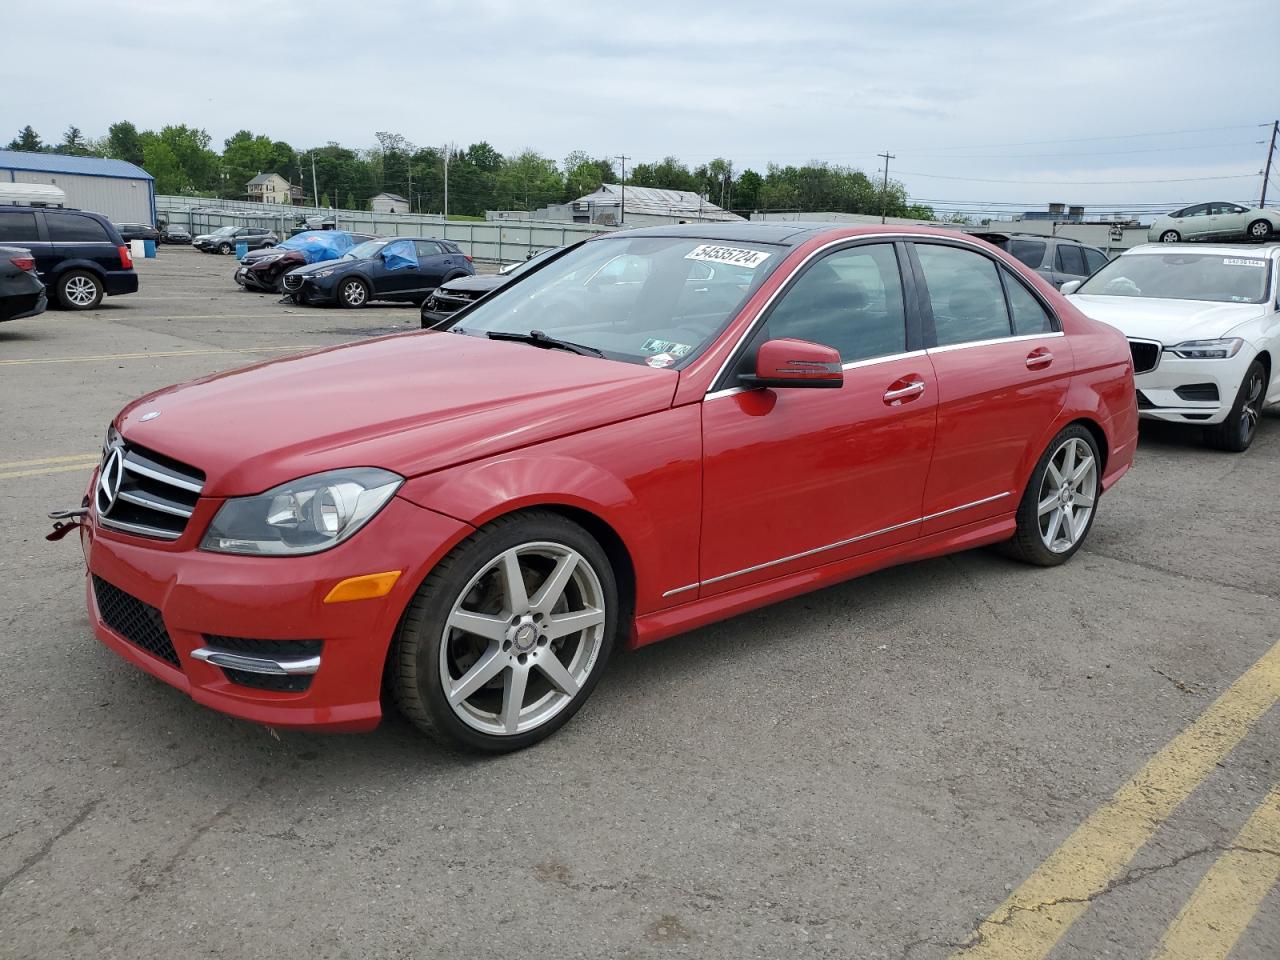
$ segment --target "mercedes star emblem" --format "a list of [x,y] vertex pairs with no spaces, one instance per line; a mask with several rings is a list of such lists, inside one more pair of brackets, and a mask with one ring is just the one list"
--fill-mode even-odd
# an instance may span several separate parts
[[123,481],[124,448],[118,445],[110,448],[103,462],[97,483],[96,500],[99,516],[106,516],[113,507],[119,494]]

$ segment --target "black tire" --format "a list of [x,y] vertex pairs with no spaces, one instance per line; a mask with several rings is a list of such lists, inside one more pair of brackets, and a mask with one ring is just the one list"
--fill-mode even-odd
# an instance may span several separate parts
[[368,285],[361,279],[357,277],[347,277],[339,281],[336,298],[339,305],[348,308],[359,308],[364,306],[368,303],[370,293]]
[[1180,234],[1175,230],[1166,230],[1160,236],[1160,242],[1177,242],[1181,240]]
[[101,280],[94,274],[88,271],[72,270],[59,277],[56,283],[56,293],[58,301],[62,307],[72,310],[87,310],[96,308],[101,302],[104,292]]
[[219,254],[223,255],[227,255],[232,252],[232,248],[230,244],[223,242],[217,248]]
[[1273,231],[1271,223],[1264,219],[1258,219],[1250,224],[1247,229],[1247,234],[1250,240],[1265,241],[1270,237]]
[[1239,388],[1230,412],[1225,420],[1220,424],[1204,428],[1204,439],[1209,446],[1224,451],[1238,453],[1246,451],[1255,439],[1265,400],[1267,379],[1265,366],[1260,359],[1255,359],[1248,368]]
[[[454,748],[491,753],[504,753],[525,748],[551,735],[573,716],[589,696],[607,664],[619,626],[616,581],[606,553],[586,530],[561,515],[544,511],[531,511],[495,520],[466,539],[432,570],[410,603],[391,647],[386,682],[401,712],[421,730],[438,737]],[[603,631],[595,657],[586,664],[587,672],[575,694],[552,715],[532,729],[505,735],[485,732],[463,720],[448,701],[441,675],[441,651],[447,622],[455,605],[472,585],[476,578],[508,550],[532,544],[555,544],[576,552],[594,573],[605,611]],[[506,683],[506,666],[501,673],[467,698],[495,695],[490,689],[495,682]],[[567,639],[572,643],[587,643],[586,631]],[[451,631],[452,643],[460,641],[459,631]],[[493,650],[497,641],[483,641]],[[543,677],[529,668],[529,676]],[[540,645],[538,652],[551,652]]]
[[[1101,494],[1101,460],[1095,439],[1090,431],[1080,424],[1072,424],[1056,435],[1039,458],[1019,504],[1016,514],[1016,531],[1013,538],[1001,545],[1003,552],[1017,560],[1034,565],[1047,567],[1060,565],[1071,558],[1087,538],[1097,514],[1097,504]],[[1040,507],[1042,489],[1045,485],[1050,461],[1068,441],[1081,441],[1087,445],[1094,461],[1093,500],[1084,529],[1069,548],[1057,551],[1049,549],[1042,534]]]

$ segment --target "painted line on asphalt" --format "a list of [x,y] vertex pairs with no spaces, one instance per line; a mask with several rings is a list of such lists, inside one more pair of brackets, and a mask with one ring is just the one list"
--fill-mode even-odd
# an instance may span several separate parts
[[973,933],[967,943],[951,956],[968,960],[1043,960],[1087,907],[1092,898],[1106,890],[1169,817],[1241,741],[1256,721],[1280,700],[1280,643],[1275,644],[1207,709],[1171,741],[1066,840]]
[[16,471],[0,472],[0,480],[75,472],[82,472],[89,473],[97,463],[97,457],[91,460],[72,465],[40,468]]
[[75,461],[80,462],[88,461],[95,462],[101,457],[101,453],[87,453],[81,454],[47,457],[13,461],[0,462],[0,470],[30,467],[40,465],[64,463]]
[[1280,878],[1280,785],[1276,785],[1252,815],[1227,849],[1211,867],[1168,929],[1152,960],[1225,960],[1257,912],[1263,901]]
[[175,351],[154,351],[148,352],[54,358],[39,358],[15,360],[0,360],[0,366],[87,362],[98,362],[120,360],[187,357],[192,356],[245,354],[300,351],[318,348],[325,345],[309,344],[300,344],[287,346],[232,349],[210,349]]
[[[265,314],[227,314],[205,315],[175,315],[161,318],[155,317],[139,318],[145,320],[162,320],[166,322],[192,320],[252,319],[277,319],[286,314],[290,315],[301,314],[307,311],[290,309]],[[104,318],[100,316],[94,315],[89,317],[77,316],[53,317],[42,318],[41,323],[53,323],[70,322],[80,320],[92,321],[96,324],[101,322]],[[125,318],[113,316],[105,319],[116,320]]]

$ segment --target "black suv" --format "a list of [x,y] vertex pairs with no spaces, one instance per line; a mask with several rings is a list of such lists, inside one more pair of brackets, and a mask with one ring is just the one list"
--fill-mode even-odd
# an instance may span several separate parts
[[160,231],[150,225],[142,223],[117,223],[116,227],[124,241],[128,243],[135,239],[142,240],[152,240],[158,244],[160,240]]
[[1091,275],[1107,263],[1109,258],[1102,250],[1067,239],[1034,234],[1023,234],[1000,232],[976,232],[972,235],[995,245],[1038,273],[1057,289],[1070,280],[1082,280]]
[[57,208],[33,208],[0,206],[0,243],[27,248],[33,255],[38,276],[61,305],[69,309],[83,310],[97,307],[103,296],[133,293],[138,290],[138,280],[129,251],[116,227],[105,216],[80,210]]
[[209,234],[199,235],[194,238],[192,246],[206,253],[231,254],[235,249],[236,245],[242,243],[247,244],[249,250],[271,247],[279,242],[279,237],[267,229],[258,227],[243,227],[225,226]]

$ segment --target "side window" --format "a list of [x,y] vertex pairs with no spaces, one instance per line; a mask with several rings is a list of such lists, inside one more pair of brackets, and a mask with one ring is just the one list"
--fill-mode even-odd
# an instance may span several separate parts
[[1014,335],[1030,335],[1053,332],[1055,327],[1050,316],[1041,304],[1022,282],[1008,271],[1003,271],[1004,280],[1009,299],[1013,322]]
[[1056,271],[1076,276],[1083,276],[1089,273],[1086,269],[1080,247],[1073,244],[1059,243],[1057,247],[1056,260]]
[[35,213],[12,211],[0,211],[0,242],[39,242]]
[[1043,261],[1046,248],[1046,242],[1014,239],[1009,241],[1007,248],[1007,252],[1025,265],[1034,269],[1040,267]]
[[1105,254],[1101,251],[1091,248],[1081,248],[1086,261],[1087,271],[1090,275],[1105,266],[1108,260]]
[[995,263],[980,254],[950,246],[916,243],[915,248],[922,267],[933,313],[937,346],[944,346],[1011,336],[1010,320]]
[[415,242],[418,257],[432,257],[441,255],[442,251],[440,247],[437,243],[430,241],[419,240]]
[[884,243],[858,246],[835,252],[811,265],[776,305],[766,321],[763,336],[768,339],[790,338],[820,343],[837,349],[845,363],[906,352],[906,326],[901,277],[893,245]]
[[1208,204],[1201,204],[1186,208],[1182,212],[1182,217],[1193,217],[1205,215],[1208,209]]
[[47,216],[47,225],[51,242],[111,242],[105,229],[98,221],[86,216],[74,214]]

